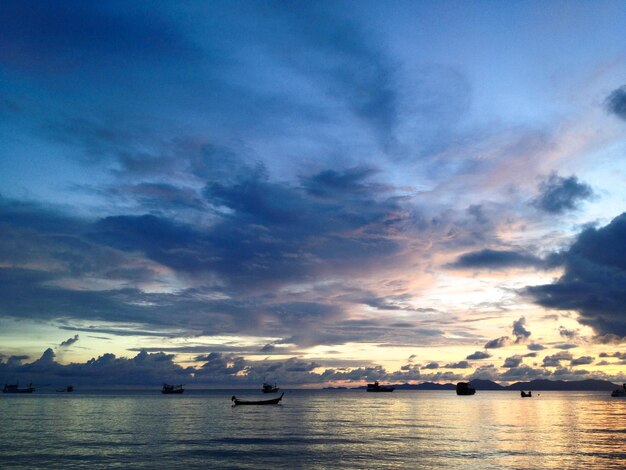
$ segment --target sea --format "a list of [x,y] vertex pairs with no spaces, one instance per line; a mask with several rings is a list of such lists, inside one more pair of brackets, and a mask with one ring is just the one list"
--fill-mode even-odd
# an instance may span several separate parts
[[78,390],[71,394],[36,392],[31,395],[0,395],[0,469],[104,468],[109,469],[223,468],[228,469],[544,469],[626,469],[626,398],[611,398],[607,392],[534,392],[532,398],[521,398],[517,391],[479,391],[473,396],[456,396],[455,391],[396,391],[392,393],[366,393],[361,390],[286,390],[281,406],[231,406],[231,396],[250,399],[269,398],[255,390],[187,390],[184,395],[163,395],[157,390],[103,392]]

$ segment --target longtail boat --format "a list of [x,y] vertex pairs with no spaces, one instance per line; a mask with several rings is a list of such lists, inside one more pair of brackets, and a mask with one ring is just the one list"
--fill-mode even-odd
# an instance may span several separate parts
[[4,388],[3,389],[3,393],[33,393],[35,390],[31,383],[27,388],[19,388],[19,384],[11,385],[13,384],[5,384]]
[[255,400],[257,401],[249,400],[245,400],[239,399],[234,396],[231,397],[231,401],[233,401],[233,406],[244,405],[274,405],[278,404],[281,400],[284,394],[284,391],[280,397],[272,399],[266,400]]

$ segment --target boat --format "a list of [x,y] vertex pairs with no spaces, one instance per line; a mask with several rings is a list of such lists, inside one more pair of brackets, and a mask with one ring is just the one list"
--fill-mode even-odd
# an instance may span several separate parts
[[249,400],[245,400],[239,399],[234,396],[231,397],[231,401],[233,401],[233,406],[246,405],[274,405],[279,404],[285,392],[282,392],[280,397],[272,399],[266,400],[255,400],[257,401]]
[[268,383],[264,383],[262,387],[262,392],[265,393],[276,393],[280,390],[276,385],[276,384],[273,385]]
[[367,387],[366,391],[369,392],[393,392],[395,389],[395,387],[387,385],[380,385],[378,381],[376,381],[372,384],[367,384]]
[[468,382],[458,382],[456,388],[456,394],[459,395],[474,395],[476,391],[475,388],[471,387]]
[[184,389],[182,384],[178,385],[163,384],[162,391],[161,389],[162,394],[180,394],[184,393]]
[[10,384],[5,384],[4,388],[3,389],[3,393],[33,393],[35,390],[31,383],[27,388],[19,388],[19,384],[14,384],[16,385]]
[[626,384],[623,384],[622,388],[620,390],[619,388],[615,390],[611,393],[611,397],[626,397]]
[[74,391],[74,387],[71,385],[66,386],[68,387],[64,387],[60,389],[56,389],[56,392],[61,393],[65,392],[66,393],[70,393]]
[[527,392],[521,391],[521,397],[524,398],[528,397],[532,397],[532,392],[530,391],[526,393]]

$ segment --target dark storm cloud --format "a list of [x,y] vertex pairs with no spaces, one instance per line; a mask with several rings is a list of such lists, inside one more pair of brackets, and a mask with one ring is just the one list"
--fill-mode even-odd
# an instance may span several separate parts
[[[153,215],[131,216],[112,216],[101,220],[94,227],[91,240],[125,251],[141,251],[151,259],[178,271],[191,273],[214,272],[231,285],[252,287],[310,278],[327,270],[350,271],[357,265],[364,267],[383,258],[391,258],[403,249],[393,235],[407,219],[399,202],[384,191],[346,190],[343,194],[321,199],[293,185],[271,182],[261,167],[257,172],[245,173],[230,183],[211,183],[206,187],[205,196],[212,205],[229,209],[214,225],[203,229]],[[364,179],[369,173],[352,175],[353,181],[364,183]]]
[[466,357],[466,359],[471,360],[478,360],[490,358],[491,356],[489,353],[481,351],[475,351],[477,352],[471,354]]
[[539,194],[533,201],[534,206],[543,211],[552,214],[561,214],[567,211],[576,209],[582,201],[589,199],[594,195],[591,187],[584,183],[580,182],[576,176],[571,176],[567,178],[561,177],[556,174],[551,174],[546,181],[539,184]]
[[461,256],[447,267],[459,269],[502,269],[524,267],[541,267],[544,263],[540,258],[524,252],[507,250],[500,250],[482,249],[484,250],[466,253]]
[[[4,229],[0,238],[0,258],[14,266],[38,264],[42,269],[1,268],[0,314],[37,318],[66,318],[135,323],[137,332],[173,328],[199,328],[206,333],[235,332],[258,328],[262,318],[273,318],[274,322],[265,322],[275,335],[333,344],[366,339],[366,332],[319,333],[303,326],[339,318],[343,311],[341,302],[281,300],[261,289],[317,279],[323,275],[344,276],[384,264],[395,265],[402,262],[399,257],[407,245],[396,235],[411,220],[393,190],[370,182],[371,171],[350,169],[321,172],[302,178],[303,185],[272,182],[262,166],[239,165],[237,173],[226,179],[208,184],[205,191],[205,202],[221,209],[213,215],[211,224],[201,225],[153,214],[108,216],[95,221],[68,216],[45,207],[0,200],[0,223]],[[159,265],[166,266],[178,274],[204,284],[210,278],[209,285],[164,294],[142,292],[141,283],[160,283]],[[152,193],[162,208],[180,206],[172,186],[144,185],[140,190]],[[439,336],[443,331],[430,328],[414,329],[412,323],[397,326],[372,324],[367,332],[375,331],[378,327],[411,329],[420,336]],[[366,294],[382,308],[393,309],[406,308],[402,297],[376,298]],[[89,289],[68,287],[87,278],[98,279],[110,288]],[[356,295],[343,297],[343,302],[365,302]],[[342,191],[332,185],[340,181],[347,182]],[[311,191],[313,182],[324,191]]]
[[615,90],[607,97],[606,102],[606,106],[608,111],[614,114],[622,119],[626,120],[626,85]]
[[79,336],[77,333],[75,336],[68,339],[60,343],[59,348],[63,348],[68,347],[75,343],[79,340]]
[[579,311],[579,323],[591,326],[598,335],[618,339],[626,337],[626,291],[624,287],[626,281],[626,213],[615,218],[606,226],[599,228],[588,228],[578,235],[571,247],[560,254],[564,264],[564,274],[553,284],[527,287],[525,291],[539,304],[548,308]]
[[526,340],[531,336],[531,332],[525,328],[526,321],[525,317],[520,317],[519,319],[513,322],[513,329],[512,333],[515,338],[515,344],[522,342]]
[[510,339],[507,335],[502,337],[498,338],[488,341],[484,346],[485,349],[494,349],[503,347],[507,344],[509,343]]

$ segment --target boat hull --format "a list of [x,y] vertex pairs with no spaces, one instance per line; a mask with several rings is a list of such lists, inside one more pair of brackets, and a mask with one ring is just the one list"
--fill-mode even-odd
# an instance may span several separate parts
[[18,385],[5,385],[3,389],[3,393],[19,394],[32,393],[35,391],[35,387],[30,386],[26,388],[18,388]]
[[233,406],[256,405],[274,405],[279,404],[284,394],[284,393],[279,397],[274,399],[266,400],[262,400],[254,401],[237,399],[234,395],[231,400],[233,401]]
[[467,396],[474,395],[476,391],[474,388],[469,385],[469,383],[465,382],[459,382],[456,387],[456,394],[462,396]]

